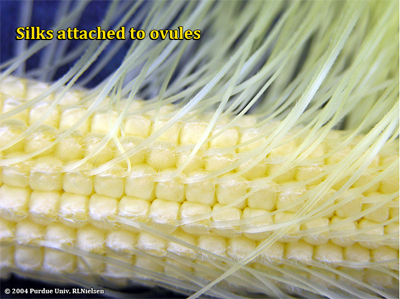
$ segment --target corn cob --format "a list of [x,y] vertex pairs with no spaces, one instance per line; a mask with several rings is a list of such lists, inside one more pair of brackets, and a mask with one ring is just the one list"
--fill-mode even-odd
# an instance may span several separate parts
[[[280,228],[289,229],[254,260],[224,282],[238,292],[259,292],[276,297],[281,289],[291,293],[294,289],[304,294],[318,290],[329,295],[330,289],[345,288],[349,293],[362,294],[367,290],[386,295],[386,290],[397,288],[398,230],[398,148],[389,142],[349,189],[340,196],[336,196],[343,183],[342,177],[315,202],[315,207],[322,207],[308,219],[291,224],[296,212],[312,199],[312,192],[326,177],[330,168],[341,162],[363,137],[354,140],[347,148],[330,155],[344,132],[333,131],[307,158],[302,165],[296,166],[279,175],[279,164],[302,143],[303,135],[290,132],[294,137],[272,151],[266,158],[238,177],[226,180],[192,180],[232,164],[244,153],[255,147],[256,141],[240,146],[247,141],[259,139],[278,124],[270,123],[256,130],[249,126],[250,118],[211,140],[186,167],[181,175],[171,180],[165,180],[187,157],[188,150],[205,130],[207,117],[177,125],[159,137],[156,142],[106,171],[91,176],[90,170],[111,160],[120,154],[116,141],[111,142],[79,168],[69,171],[63,170],[68,163],[88,157],[96,144],[108,131],[107,112],[99,110],[72,134],[54,146],[44,150],[62,132],[68,129],[87,108],[84,104],[70,109],[72,103],[79,102],[85,91],[69,93],[68,102],[59,104],[35,133],[10,146],[29,124],[33,124],[51,103],[53,95],[24,111],[9,118],[1,124],[0,146],[4,149],[1,171],[0,207],[2,271],[46,272],[71,275],[90,281],[95,276],[118,280],[118,284],[151,279],[166,285],[177,284],[181,289],[196,290],[196,285],[214,280],[225,270],[248,255]],[[149,136],[156,126],[152,110],[147,113],[130,115],[125,118],[122,133],[118,140],[124,150],[128,150]],[[39,91],[46,84],[9,77],[0,87],[9,94],[1,93],[2,114],[23,104]],[[270,289],[251,284],[252,276],[278,286]],[[224,284],[213,295],[226,296]],[[35,150],[43,152],[29,159],[22,158]],[[138,99],[133,106],[138,109],[145,104]],[[391,175],[376,179],[392,167]],[[223,149],[223,154],[211,155],[207,153]],[[241,165],[231,173],[239,173],[245,166]],[[22,160],[8,165],[8,159]],[[14,93],[9,86],[20,86]],[[166,110],[173,111],[173,105]]]
[[[253,2],[242,7],[220,3],[211,9],[208,3],[184,6],[176,1],[163,15],[149,9],[148,24],[169,24],[168,16],[177,13],[177,20],[199,28],[211,27],[215,33],[183,70],[179,83],[166,87],[174,68],[185,50],[184,41],[174,51],[148,45],[148,53],[143,52],[147,43],[131,48],[121,66],[110,79],[94,90],[76,89],[61,85],[76,80],[105,46],[105,42],[96,50],[93,43],[75,66],[75,72],[53,84],[10,76],[18,64],[12,64],[0,77],[0,143],[1,159],[0,214],[1,274],[16,273],[55,282],[72,281],[90,287],[115,288],[137,283],[162,285],[196,297],[202,294],[228,298],[248,296],[288,297],[289,293],[312,298],[315,294],[333,298],[395,298],[398,291],[398,79],[398,47],[391,40],[398,35],[394,2],[361,4],[337,3],[269,3]],[[165,100],[149,101],[134,99],[137,89],[145,82],[154,89],[147,93]],[[289,79],[298,64],[307,37],[312,41],[303,67],[295,79]],[[136,71],[141,62],[146,63],[135,78],[122,88],[126,70]],[[225,19],[218,17],[218,11],[224,11],[227,19],[237,21],[239,26],[224,32]],[[267,88],[270,92],[251,114],[245,115]],[[208,62],[197,73],[204,77],[197,81],[196,62]],[[272,52],[265,65],[263,52]],[[23,67],[24,53],[20,53],[19,68]],[[49,71],[44,67],[42,77],[51,77]],[[126,21],[132,9],[120,17]],[[172,54],[162,65],[158,56],[164,58]],[[161,88],[158,76],[165,78]],[[248,23],[255,28],[246,32]],[[331,72],[325,80],[322,73]]]

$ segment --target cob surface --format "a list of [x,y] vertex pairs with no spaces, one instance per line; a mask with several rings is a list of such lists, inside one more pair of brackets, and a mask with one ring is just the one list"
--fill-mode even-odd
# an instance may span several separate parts
[[[232,98],[232,106],[225,106],[235,84],[229,77],[216,86],[223,90],[195,103],[199,98],[174,100],[171,92],[166,100],[155,99],[148,101],[136,99],[137,85],[149,68],[145,67],[126,89],[135,91],[124,97],[122,82],[116,81],[114,90],[106,93],[107,85],[91,90],[48,83],[14,77],[4,72],[0,83],[1,109],[0,140],[1,160],[0,215],[1,267],[3,276],[10,272],[30,276],[41,275],[45,280],[72,281],[88,286],[100,286],[113,289],[133,283],[158,284],[184,292],[231,298],[249,296],[285,297],[294,294],[306,296],[396,298],[398,291],[398,191],[399,187],[398,134],[398,61],[393,51],[383,51],[367,43],[378,36],[383,48],[395,50],[390,39],[399,26],[371,13],[374,9],[394,21],[396,14],[390,14],[392,2],[381,5],[369,1],[366,9],[372,16],[364,17],[359,8],[350,4],[331,4],[335,11],[325,10],[329,17],[348,14],[357,25],[333,68],[330,80],[326,81],[313,101],[311,91],[319,80],[311,74],[326,69],[330,51],[335,52],[350,25],[339,27],[331,48],[322,35],[329,29],[320,27],[320,37],[308,53],[318,53],[305,62],[303,84],[293,89],[287,76],[277,77],[270,96],[248,115],[243,114],[255,105],[258,96],[248,85],[239,98]],[[274,46],[277,52],[297,24],[301,25],[301,14],[323,8],[320,4],[286,6],[276,1],[275,12],[286,12],[283,17],[298,13],[297,19],[284,25]],[[288,56],[294,60],[289,62],[275,53],[283,65],[294,70],[307,36],[315,33],[299,26],[304,37],[293,43],[299,47]],[[230,76],[237,80],[251,46],[244,48],[242,58]],[[256,20],[259,25],[277,15],[267,13],[270,7],[259,4],[268,18],[260,14]],[[359,54],[364,61],[352,52],[361,32],[366,35]],[[266,39],[261,30],[257,39],[251,34],[254,46]],[[273,96],[277,94],[294,93],[286,102]],[[162,93],[175,88],[153,83]],[[328,45],[326,55],[316,46],[317,42]],[[372,72],[378,63],[387,67],[383,72]],[[309,107],[303,113],[299,107],[308,97]],[[358,110],[345,96],[366,107]],[[254,83],[255,89],[270,85],[262,81]],[[344,73],[340,71],[347,58],[351,63]],[[257,16],[257,3],[248,8]],[[174,58],[166,66],[174,66]],[[214,26],[220,27],[216,17]]]

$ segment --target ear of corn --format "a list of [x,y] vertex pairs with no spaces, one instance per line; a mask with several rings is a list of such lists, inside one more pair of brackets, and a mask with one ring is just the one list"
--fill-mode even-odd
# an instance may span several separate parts
[[[295,279],[295,289],[304,294],[315,291],[314,283],[324,290],[339,287],[345,280],[349,292],[361,294],[365,288],[386,295],[385,289],[396,289],[395,273],[398,253],[398,185],[397,152],[388,144],[350,188],[339,197],[340,181],[315,201],[315,206],[308,219],[293,222],[296,213],[312,199],[311,194],[328,174],[330,168],[345,159],[343,154],[326,155],[336,147],[341,134],[335,130],[302,164],[281,174],[276,166],[277,161],[297,148],[302,142],[302,135],[285,143],[242,175],[231,179],[197,179],[220,168],[232,165],[239,155],[230,153],[212,156],[213,162],[206,163],[210,156],[198,154],[188,166],[190,170],[173,179],[166,179],[186,156],[185,146],[196,143],[191,137],[201,133],[207,123],[206,118],[201,121],[182,123],[174,134],[176,143],[162,136],[154,144],[135,154],[126,161],[95,175],[89,173],[96,165],[103,164],[121,154],[114,140],[79,168],[69,171],[62,170],[68,163],[91,155],[92,149],[108,130],[103,111],[98,112],[88,121],[88,125],[49,149],[28,160],[21,158],[34,150],[39,151],[49,144],[80,115],[79,109],[57,104],[58,115],[52,119],[53,126],[42,124],[36,133],[10,147],[13,151],[3,151],[0,196],[2,267],[11,271],[42,271],[67,275],[75,274],[89,281],[93,274],[120,281],[153,279],[169,285],[179,281],[182,288],[195,290],[198,283],[214,280],[230,266],[235,265],[271,237],[274,231],[285,228],[284,233],[255,259],[225,281],[229,285],[234,285],[238,291],[265,292],[256,285],[250,286],[252,275],[262,281],[267,280],[290,292]],[[150,113],[125,118],[124,136],[117,139],[127,151],[143,140],[143,132],[150,132],[155,125]],[[210,142],[207,151],[240,145],[251,132],[253,139],[259,139],[274,123],[256,131],[241,123]],[[22,132],[20,128],[34,122],[38,112],[33,108],[2,123],[0,139],[4,148]],[[35,83],[9,77],[8,81],[25,87],[25,94],[19,94],[19,101],[24,103],[26,94],[34,93]],[[2,110],[6,113],[7,103],[17,95],[2,94]],[[130,126],[136,128],[143,124],[147,129],[129,131]],[[21,162],[9,164],[7,159],[20,159]],[[356,140],[349,145],[349,150],[358,146]],[[375,181],[379,175],[386,172],[391,174]],[[224,285],[215,295],[223,296]],[[246,166],[240,165],[235,172],[239,172]]]
[[[49,281],[73,281],[88,287],[98,286],[113,289],[135,283],[165,286],[196,297],[202,293],[225,299],[256,295],[284,298],[289,295],[368,298],[395,298],[398,291],[399,222],[398,76],[397,52],[389,38],[398,28],[392,2],[382,5],[373,1],[358,7],[353,3],[330,3],[330,10],[319,3],[253,3],[245,6],[245,13],[238,14],[239,5],[216,4],[219,10],[226,9],[227,19],[240,15],[238,28],[230,33],[216,30],[215,35],[227,43],[207,63],[216,63],[197,81],[190,77],[199,75],[194,69],[182,67],[181,82],[166,87],[173,73],[168,73],[164,83],[158,84],[158,75],[179,62],[186,48],[181,46],[164,65],[155,58],[171,53],[160,46],[145,54],[140,46],[131,48],[126,60],[112,77],[91,90],[69,87],[80,76],[75,73],[52,84],[9,75],[19,66],[12,64],[0,77],[0,169],[0,266],[3,277],[10,273],[43,278]],[[180,16],[178,4],[166,6],[167,12],[176,13],[184,20],[191,13],[190,25],[207,24],[216,29],[223,20],[205,3],[188,5]],[[137,89],[147,81],[159,92],[157,101],[136,99]],[[289,78],[296,66],[307,38],[311,39],[308,57],[295,79]],[[92,46],[76,65],[82,70],[97,50]],[[251,114],[245,115],[273,81],[270,92]],[[125,71],[134,71],[143,62],[138,75],[124,85]],[[320,10],[334,26],[312,18]],[[254,26],[243,40],[238,37],[247,23]],[[148,21],[157,24],[157,13],[149,9]],[[219,62],[229,51],[230,44],[234,49],[232,58]],[[268,61],[260,54],[268,48],[271,52]],[[142,53],[144,58],[136,63],[133,54]],[[260,74],[250,73],[258,61]],[[338,130],[341,120],[346,118],[345,130]],[[379,64],[386,65],[386,70],[374,72]],[[373,40],[378,40],[387,51],[379,49]],[[277,36],[273,48],[268,36]],[[352,50],[360,41],[359,54]],[[276,25],[272,25],[275,17],[282,13]],[[234,38],[239,38],[239,47],[235,47]],[[163,14],[160,23],[169,21]],[[204,53],[196,52],[201,62]],[[201,23],[208,11],[211,16]],[[210,50],[206,42],[203,51]],[[267,29],[273,30],[265,37]]]

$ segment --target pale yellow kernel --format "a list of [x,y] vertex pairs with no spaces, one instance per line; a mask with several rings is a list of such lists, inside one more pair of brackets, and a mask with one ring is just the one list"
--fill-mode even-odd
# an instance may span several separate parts
[[15,77],[11,76],[7,76],[7,77],[0,81],[0,89],[3,93],[16,97],[21,98],[25,98],[26,96],[26,90],[27,82],[28,80]]
[[[9,97],[3,94],[1,95],[2,101],[2,114],[4,114],[15,109],[19,106],[25,104],[26,102],[25,100],[12,97]],[[24,109],[23,111],[19,112],[19,113],[9,117],[9,118],[23,121],[24,123],[28,123],[28,121],[29,109]]]
[[[155,187],[155,195],[157,199],[162,199],[170,201],[183,202],[184,200],[184,185],[180,177],[175,177],[177,178],[162,181],[157,183]],[[175,169],[167,169],[159,172],[159,177],[162,178],[172,175]]]
[[66,226],[62,224],[53,222],[46,226],[45,231],[45,239],[49,241],[55,242],[59,244],[74,245],[75,243],[76,235],[76,231],[74,228]]
[[124,127],[126,136],[127,135],[136,136],[138,137],[147,138],[150,134],[152,123],[149,117],[148,116],[140,115],[130,115],[125,118],[125,125]]
[[[124,151],[125,152],[129,151],[135,147],[137,145],[144,139],[137,137],[130,136],[126,136],[122,139],[120,139],[121,146],[123,147]],[[134,154],[129,156],[129,160],[131,164],[131,166],[136,165],[143,163],[144,163],[145,159],[145,152],[146,151],[142,150]],[[115,151],[114,156],[119,156],[117,155],[123,154],[122,153],[118,147],[115,147]]]
[[394,163],[399,158],[398,155],[399,154],[387,154],[385,155],[380,155],[379,164],[381,166],[382,166]]
[[[115,111],[104,111],[100,112],[97,112],[92,116],[90,129],[91,133],[101,133],[106,134],[113,128],[117,121],[118,117],[118,113]],[[120,135],[120,130],[117,130],[115,133],[116,137]]]
[[80,101],[83,96],[84,96],[84,92],[87,92],[87,90],[75,86],[73,90],[69,90],[65,92],[65,89],[61,87],[55,93],[55,99],[57,100],[61,97],[60,102],[59,100],[59,105],[63,105],[62,106],[75,104]]
[[136,115],[139,109],[142,109],[146,103],[146,101],[139,99],[134,99],[130,101],[127,99],[122,99],[122,101],[115,101],[113,104],[113,110],[122,111],[123,109],[127,109],[128,113],[128,115]]
[[40,154],[38,157],[49,155],[53,152],[54,147],[52,147],[45,149],[47,147],[55,140],[56,130],[52,127],[45,125],[41,125],[37,130],[25,138],[25,144],[24,149],[26,153],[32,153],[40,150]]
[[159,199],[155,199],[152,203],[150,207],[149,216],[151,218],[155,228],[169,234],[176,230],[176,226],[173,226],[178,219],[180,207],[180,204],[176,202]]
[[[244,225],[244,229],[247,227],[254,228],[258,228],[262,226],[265,226],[273,224],[273,221],[271,216],[269,212],[265,210],[261,209],[245,208],[243,211],[242,218],[245,219],[252,219],[257,217],[258,218],[262,217],[262,219],[258,220],[251,221],[250,223]],[[262,240],[266,238],[271,234],[269,231],[265,232],[260,231],[262,232],[249,232],[244,234],[245,237],[252,240],[258,240],[256,241]]]
[[349,199],[355,196],[351,195],[353,194],[354,190],[349,189],[349,190],[344,191],[340,197],[334,202],[339,203],[341,203],[345,201],[346,203],[340,207],[336,208],[335,213],[338,216],[342,218],[346,218],[354,215],[361,212],[362,208],[362,197],[357,195],[354,199]]
[[0,147],[7,147],[2,151],[4,155],[20,151],[24,151],[24,146],[25,142],[23,139],[14,144],[10,146],[13,142],[15,140],[24,132],[26,128],[26,124],[21,121],[13,119],[9,119],[4,121],[0,124]]
[[[93,165],[87,162],[79,167],[69,172],[63,173],[63,189],[65,192],[83,195],[88,196],[93,193],[93,180],[91,176],[86,175],[86,171],[92,170]],[[71,163],[77,162],[78,161],[72,160]]]
[[[352,150],[350,146],[345,147],[345,148],[338,151],[337,151],[325,159],[325,163],[328,165],[336,164],[349,155],[351,151]],[[335,150],[334,148],[330,150]]]
[[364,211],[370,208],[373,208],[373,211],[368,214],[364,216],[364,219],[370,220],[376,222],[381,223],[388,220],[389,218],[389,208],[386,206],[382,206],[378,208],[374,208],[375,204],[371,203],[367,203],[362,205],[362,210]]
[[[235,177],[237,178],[229,179],[224,182],[218,184],[216,188],[216,196],[218,203],[225,205],[235,202],[242,197],[242,201],[235,205],[235,207],[240,208],[244,208],[246,205],[246,197],[248,186],[248,182],[242,177]],[[229,174],[226,175],[229,176]]]
[[188,274],[192,274],[193,268],[189,266],[184,263],[170,258],[165,258],[165,262],[169,265],[165,267],[165,275],[176,278],[181,279],[186,279]]
[[14,237],[15,223],[8,221],[4,219],[0,218],[0,242],[10,242],[14,240]]
[[106,263],[104,271],[108,275],[110,275],[114,277],[113,282],[117,284],[117,285],[126,286],[127,282],[126,276],[127,278],[128,274],[130,277],[132,270],[128,268],[133,265],[135,258],[132,254],[128,255],[119,253],[110,252],[107,252],[106,257],[110,258],[114,261],[121,263],[121,262],[126,266],[124,267],[119,264],[113,263],[112,262]]
[[[364,187],[365,185],[370,183],[378,174],[377,172],[373,173],[366,173],[362,174],[352,186],[353,187]],[[377,192],[379,188],[380,184],[380,182],[377,182],[369,188],[363,192],[364,195],[368,195],[374,192]]]
[[22,245],[16,245],[15,248],[14,258],[15,264],[19,269],[23,271],[36,270],[40,270],[42,266],[43,260],[43,247],[36,248],[34,247],[29,247]]
[[194,263],[195,264],[194,269],[194,275],[206,281],[212,281],[216,279],[221,275],[224,273],[218,268],[209,262],[200,260],[195,260]]
[[15,227],[15,239],[18,244],[37,244],[38,242],[39,241],[43,239],[45,232],[45,227],[32,221],[29,219],[25,219],[23,220],[18,222]]
[[[213,254],[220,256],[226,256],[227,244],[227,239],[223,237],[210,235],[203,235],[198,237],[198,246],[199,248],[212,253]],[[212,256],[208,256],[209,258],[213,258]]]
[[6,268],[15,266],[14,265],[14,246],[4,246],[0,247],[0,267],[2,270],[0,274],[0,277],[3,279],[7,279],[9,273],[5,270]]
[[381,180],[379,188],[379,191],[385,194],[391,194],[399,191],[399,176],[395,176],[393,177],[387,177]]
[[[74,271],[76,267],[76,256],[73,254],[61,251],[56,249],[50,248],[45,248],[43,266],[43,268],[51,272],[61,272],[70,273]],[[64,226],[58,223],[50,223],[46,228],[46,232],[45,239],[52,242],[56,243],[58,245],[73,245],[75,240],[76,234],[75,230],[73,228]]]
[[331,271],[327,269],[322,269],[318,267],[316,267],[310,266],[309,268],[315,271],[311,274],[309,274],[309,279],[314,282],[321,286],[328,288],[333,288],[336,286],[329,281],[330,280],[337,281],[337,275]]
[[80,134],[76,132],[73,133],[57,143],[54,149],[54,153],[56,157],[57,157],[61,160],[66,162],[70,162],[72,160],[79,160],[83,158],[84,156],[83,140],[83,136]]
[[239,127],[249,128],[253,128],[256,126],[257,122],[257,117],[256,117],[253,115],[243,115],[242,117],[238,119],[238,123],[237,121]]
[[254,251],[257,245],[256,242],[245,237],[239,237],[235,238],[229,238],[227,241],[227,246],[226,255],[235,260],[241,260],[243,259]]
[[[193,157],[185,167],[183,170],[185,172],[189,172],[198,170],[203,168],[204,164],[204,162],[201,156],[199,153]],[[176,163],[176,167],[178,168],[185,163],[186,163],[189,158],[191,151],[178,151],[180,152],[176,152],[177,158]]]
[[37,223],[45,225],[49,224],[53,221],[55,221],[57,216],[59,203],[60,203],[60,193],[56,191],[33,191],[30,196],[29,207],[30,218]]
[[[300,224],[296,224],[294,225],[290,225],[290,229],[278,240],[281,242],[287,243],[288,242],[292,242],[296,241],[300,239],[301,238],[297,236],[293,236],[293,234],[295,234],[300,231]],[[273,216],[274,225],[275,224],[281,224],[285,222],[291,221],[295,219],[294,214],[295,216],[295,213],[287,212],[281,212],[283,213],[278,213]]]
[[257,187],[257,191],[249,196],[247,199],[247,204],[250,208],[263,209],[268,211],[272,211],[275,210],[275,207],[277,195],[277,184],[272,181],[267,183],[263,183],[263,185],[259,187]]
[[239,144],[247,143],[248,141],[248,144],[241,146],[238,150],[239,153],[242,152],[253,150],[261,146],[263,146],[266,140],[266,137],[262,137],[263,132],[261,129],[257,128],[249,128],[240,133],[240,140]]
[[175,154],[176,146],[172,143],[159,141],[152,144],[150,148],[148,148],[146,155],[146,163],[153,168],[158,171],[170,168],[175,167],[176,163],[176,152]]
[[14,187],[6,185],[2,185],[0,188],[0,214],[4,219],[12,221],[19,221],[27,216],[28,210],[28,206],[31,190],[27,188]]
[[[212,212],[211,211],[211,206],[204,204],[185,201],[181,206],[180,215],[182,219],[183,219]],[[209,229],[208,227],[210,223],[210,218],[206,218],[199,221],[197,221],[181,226],[182,230],[189,234],[198,235],[202,235],[207,234]]]
[[[83,117],[83,116],[86,112],[86,108],[82,107],[78,107],[80,108],[72,108],[64,110],[61,114],[59,126],[59,130],[63,131],[67,130],[76,124],[79,119]],[[84,121],[79,126],[74,129],[78,131],[82,133],[88,133],[90,130],[90,118],[88,117],[84,119]]]
[[374,168],[379,166],[380,164],[380,156],[378,153],[378,156],[377,154],[369,165],[368,168]]
[[60,119],[60,111],[58,107],[57,106],[53,107],[51,111],[49,112],[48,112],[50,108],[51,102],[43,101],[41,101],[33,106],[30,110],[29,113],[29,125],[31,125],[37,121],[45,115],[43,114],[48,114],[48,116],[40,123],[44,124],[49,125],[55,128],[58,128]]
[[[41,95],[47,91],[50,87],[50,85],[46,83],[30,80],[28,82],[27,80],[26,93],[25,99],[26,98],[27,100],[31,100]],[[54,94],[51,94],[46,97],[42,100],[50,101],[53,101],[54,97]]]
[[132,167],[129,175],[126,179],[125,187],[125,191],[126,195],[137,198],[147,200],[152,200],[155,198],[154,189],[155,184],[154,180],[154,176],[157,172],[152,168],[145,164],[140,164]]
[[399,204],[398,197],[393,201],[395,205],[396,206],[389,208],[389,212],[390,218],[396,218],[394,217],[399,216]]
[[267,166],[267,170],[266,172],[267,176],[275,176],[274,178],[273,179],[276,183],[281,184],[294,180],[296,172],[296,168],[295,167],[288,169],[290,170],[285,171],[277,176],[274,175],[281,173],[281,168],[282,168],[284,164],[282,163],[275,163],[273,164],[268,164]]
[[338,175],[333,185],[332,184],[332,189],[337,190],[341,189],[342,188],[344,184],[348,182],[350,178],[350,175],[346,175],[346,173],[342,174],[344,173]]
[[[333,189],[328,189],[321,195],[320,193],[319,197],[315,198],[311,192],[308,200],[313,201],[313,209],[321,209],[321,206],[324,205],[324,208],[319,212],[321,216],[329,218],[333,217],[334,213],[335,213],[334,209],[330,209],[334,206],[334,199],[333,201],[331,197],[337,192]],[[308,190],[312,190],[320,185],[310,185],[306,187]]]
[[[187,201],[191,202],[195,202],[212,206],[216,203],[215,192],[215,184],[210,180],[202,180],[204,181],[193,183],[187,183],[185,187],[185,197]],[[187,178],[195,178],[199,176],[204,176],[208,172],[199,170],[198,171],[194,171],[187,174]]]
[[285,258],[295,260],[295,261],[306,262],[311,261],[313,258],[314,251],[314,247],[311,245],[307,243],[302,240],[298,240],[298,241],[285,244]]
[[399,255],[398,250],[393,249],[387,246],[380,246],[379,248],[372,250],[371,251],[371,255],[372,261],[377,262],[382,262],[391,260],[395,260],[399,258]]
[[313,234],[308,234],[302,238],[304,241],[312,245],[321,245],[326,243],[330,240],[325,236],[328,230],[330,222],[328,218],[324,217],[320,217],[307,222],[301,224],[301,230],[306,230],[310,229],[311,230],[315,228],[323,228],[326,230],[325,231]]
[[[262,261],[269,262],[278,262],[282,260],[284,255],[285,245],[284,243],[278,241],[276,242],[275,242],[265,249],[263,251],[260,255],[259,257]],[[260,244],[264,241],[260,241],[257,245],[260,246]]]
[[399,243],[398,239],[399,233],[399,222],[394,222],[390,224],[385,226],[384,231],[385,231],[385,235],[393,234],[395,236],[391,238],[388,240],[391,242],[388,246],[394,249],[399,250]]
[[[222,133],[215,137],[210,141],[210,147],[215,148],[227,147],[231,147],[237,145],[239,141],[239,133],[237,129],[235,128],[228,128],[230,129],[225,129]],[[217,134],[222,128],[223,127],[217,127],[211,132],[211,136],[213,136]]]
[[100,254],[104,254],[105,252],[104,246],[105,242],[105,231],[95,227],[88,225],[81,228],[78,228],[76,232],[76,244],[78,248],[86,251],[95,253]]
[[43,269],[52,273],[71,273],[75,271],[77,258],[75,255],[55,249],[51,248],[45,248],[44,251]]
[[[183,145],[197,144],[200,139],[201,139],[207,128],[208,124],[207,122],[187,122],[181,129],[179,142],[182,146]],[[208,148],[208,144],[203,144],[203,148]]]
[[338,270],[342,273],[347,275],[356,280],[357,281],[353,281],[349,279],[343,275],[338,275],[338,282],[348,285],[350,285],[353,287],[359,287],[359,283],[356,282],[358,281],[362,282],[363,280],[364,275],[364,271],[360,271],[359,269],[355,269],[344,267],[338,267],[337,270]]
[[103,229],[107,229],[112,227],[117,210],[117,199],[109,197],[96,194],[94,194],[90,197],[89,204],[89,216],[93,225],[99,228]]
[[[331,225],[333,225],[339,222],[346,222],[339,226],[331,229],[332,232],[340,232],[353,231],[358,228],[357,227],[357,222],[353,221],[346,221],[346,219],[337,216],[333,216],[331,220]],[[351,239],[351,237],[334,237],[330,239],[332,243],[342,247],[347,247],[352,245],[356,242]]]
[[309,184],[318,184],[322,182],[325,178],[326,177],[322,174],[325,170],[324,164],[322,163],[315,163],[304,166],[300,166],[296,167],[295,179],[298,181],[306,181],[308,185]]
[[[156,262],[148,258],[144,257],[137,256],[134,262],[134,266],[145,270],[150,271],[157,273],[163,273],[164,271],[164,267]],[[144,278],[152,279],[150,278],[152,277],[147,277],[143,274],[139,273],[133,275],[138,276],[143,279]]]
[[125,171],[121,165],[116,165],[99,174],[94,176],[94,180],[93,181],[94,185],[94,189],[97,194],[115,198],[121,198],[124,194],[125,189],[124,180]]
[[[263,178],[266,176],[267,166],[265,159],[263,160],[241,175],[243,177],[247,180],[254,180],[259,178]],[[251,163],[253,163],[254,159],[250,159],[252,160],[247,161],[236,168],[236,172],[244,171],[244,170],[248,168]]]
[[[176,113],[176,109],[174,105],[172,104],[163,104],[158,108],[160,109],[154,109],[146,112],[145,115],[148,115],[153,117],[157,115],[157,116],[162,118],[163,119],[170,119],[172,114]],[[145,102],[143,101],[142,101],[143,103]]]
[[[225,207],[224,205],[219,204],[215,204],[213,207],[213,212],[214,212],[218,211],[218,213],[213,216],[212,217],[212,221],[216,222],[225,221],[239,221],[242,217],[242,211],[239,209],[234,207],[225,209],[226,210],[220,211],[219,210]],[[237,231],[237,227],[231,225],[228,227],[218,228],[214,228],[213,231],[218,235],[230,238],[236,237],[241,234]]]
[[[281,276],[286,279],[290,281],[292,278],[293,280],[293,274],[297,275],[296,276],[296,277],[300,277],[309,281],[310,274],[304,270],[299,269],[294,266],[283,264],[281,265],[280,266],[280,272],[278,273],[282,273],[278,276]],[[282,283],[281,286],[285,291],[290,292],[290,291],[293,287],[288,283]]]
[[[197,254],[193,249],[183,245],[173,242],[169,242],[167,246],[167,251],[176,255],[191,259],[195,258]],[[185,232],[178,228],[175,232],[172,233],[172,236],[181,240],[191,245],[196,246],[197,242],[196,237],[190,234]]]
[[398,284],[397,283],[393,283],[393,278],[391,275],[377,271],[374,269],[366,269],[365,273],[364,274],[364,282],[375,287],[386,289],[391,288],[393,288],[394,284]]
[[235,162],[235,159],[232,154],[220,155],[217,154],[215,155],[208,156],[204,158],[204,168],[209,172],[211,172],[219,170],[229,166],[234,162]]
[[297,144],[296,140],[294,139],[290,139],[290,135],[289,135],[283,139],[280,143],[282,142],[286,142],[285,143],[277,147],[276,147],[269,152],[268,157],[271,158],[281,156],[288,155],[292,153],[296,150]]
[[[206,111],[199,115],[198,113],[193,113],[194,119],[204,121],[210,122],[214,116],[215,114],[214,112],[210,111]],[[216,126],[219,127],[227,125],[231,120],[232,119],[228,116],[221,117],[221,115],[216,121]]]
[[351,262],[364,263],[368,263],[370,260],[370,250],[361,246],[357,243],[354,243],[356,244],[350,246],[343,249],[343,255],[345,260]]
[[[96,166],[101,165],[109,161],[114,158],[115,146],[114,142],[111,140],[97,153],[95,155],[88,159],[88,163],[89,162]],[[97,133],[98,134],[93,134],[87,135],[83,141],[84,149],[84,156],[86,157],[91,156],[102,141],[105,136],[101,134]]]
[[[363,219],[358,222],[358,228],[361,229],[368,228],[374,226],[379,226],[374,228],[368,230],[361,235],[372,236],[380,236],[384,235],[384,227],[379,225],[379,223],[372,221],[364,219]],[[359,242],[361,246],[362,246],[369,249],[374,249],[378,247],[379,247],[379,242],[367,241],[363,242]]]
[[40,191],[62,191],[62,175],[61,171],[62,163],[59,159],[53,156],[45,156],[37,159],[32,166],[31,171],[29,178],[29,182],[30,186],[33,190]]
[[[123,217],[137,221],[143,222],[147,222],[148,214],[150,206],[150,202],[142,199],[139,199],[127,196],[125,196],[118,202],[118,215]],[[123,224],[123,226],[129,229],[136,231],[136,229],[129,226]]]
[[[7,165],[2,167],[2,180],[3,184],[5,184],[16,187],[29,187],[29,174],[31,161],[25,161],[19,163]],[[15,152],[14,154],[10,154],[5,158],[11,158],[20,156],[23,153],[19,152]]]
[[148,254],[158,256],[165,256],[166,254],[166,247],[167,241],[157,236],[152,235],[146,232],[141,232],[138,237],[137,248],[142,251],[147,253]]
[[[158,140],[162,140],[170,142],[177,144],[179,143],[180,134],[182,125],[179,123],[175,123],[177,124],[171,125],[173,126],[166,131],[167,132],[162,133],[160,137],[158,137]],[[151,131],[153,136],[156,132],[164,127],[168,121],[162,120],[158,120],[158,121],[153,123],[153,126]]]
[[[290,184],[285,184],[280,186],[280,190],[282,190],[278,193],[278,197],[276,203],[276,207],[278,210],[281,209],[285,210],[288,212],[295,212],[300,209],[305,202],[305,199],[303,195],[307,192],[307,189],[303,186],[293,186],[293,185],[289,183]],[[299,199],[303,196],[303,200]]]
[[66,225],[76,228],[84,226],[87,222],[89,209],[89,198],[86,196],[70,193],[63,193],[61,196],[58,214],[60,221]]
[[84,274],[101,273],[103,272],[105,268],[105,264],[103,261],[96,258],[84,257],[77,259],[78,269],[80,273]]
[[[270,275],[275,275],[275,277],[277,277],[282,276],[281,272],[277,270],[271,268],[270,266],[263,264],[255,262],[256,263],[252,263],[248,264],[248,266],[262,273],[267,273]],[[284,284],[280,282],[276,282],[275,285],[281,289],[285,289]],[[270,297],[273,297],[274,295],[275,294],[271,291],[266,290],[265,289],[266,293],[264,293]]]
[[315,246],[314,255],[314,259],[315,259],[322,262],[329,263],[338,263],[343,261],[343,258],[342,247],[339,246],[330,242],[321,245]]
[[319,158],[325,155],[326,154],[327,146],[325,143],[320,143],[307,157],[307,159],[314,159]]
[[105,243],[106,248],[113,251],[117,253],[128,254],[133,254],[135,249],[135,246],[137,242],[137,235],[130,231],[118,229],[107,232]]

